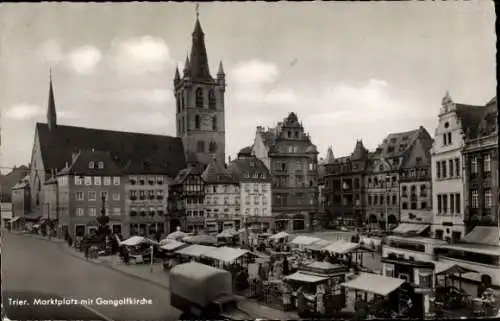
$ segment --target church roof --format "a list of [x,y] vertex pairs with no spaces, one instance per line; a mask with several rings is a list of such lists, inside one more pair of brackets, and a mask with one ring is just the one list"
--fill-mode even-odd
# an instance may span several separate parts
[[271,181],[271,174],[269,170],[265,164],[259,159],[255,157],[250,157],[248,158],[243,158],[237,159],[231,162],[228,168],[229,172],[234,176],[242,180],[246,180]]
[[41,156],[44,162],[44,167],[48,170],[53,169],[62,170],[67,162],[71,162],[73,153],[77,153],[82,150],[95,150],[108,151],[113,159],[120,168],[135,168],[139,164],[154,166],[158,172],[154,173],[150,170],[149,174],[165,174],[174,178],[181,169],[186,168],[182,139],[173,137],[139,133],[124,132],[63,125],[58,125],[56,129],[50,130],[46,123],[36,123],[36,129],[40,142]]
[[109,152],[90,150],[80,150],[77,154],[73,155],[73,159],[70,165],[59,172],[58,175],[76,175],[99,176],[118,176],[122,175],[122,171],[115,162]]

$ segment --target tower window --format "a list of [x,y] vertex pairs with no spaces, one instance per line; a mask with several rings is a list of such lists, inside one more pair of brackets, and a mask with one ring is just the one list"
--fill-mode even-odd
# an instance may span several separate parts
[[197,152],[201,153],[205,152],[205,146],[204,141],[198,141],[197,146]]
[[182,96],[180,95],[178,95],[176,103],[177,111],[177,113],[180,113],[181,109],[181,102]]
[[216,109],[216,98],[214,90],[210,90],[209,93],[209,108],[212,109]]
[[195,127],[196,129],[200,129],[200,124],[201,126],[200,121],[200,117],[201,116],[197,115],[195,117]]
[[198,88],[196,91],[196,107],[199,108],[203,108],[203,103],[204,99],[203,90],[202,88]]
[[209,148],[209,152],[211,153],[215,153],[217,150],[217,145],[216,143],[212,141],[211,143],[210,141]]
[[212,119],[212,128],[215,132],[217,129],[217,118],[215,115]]

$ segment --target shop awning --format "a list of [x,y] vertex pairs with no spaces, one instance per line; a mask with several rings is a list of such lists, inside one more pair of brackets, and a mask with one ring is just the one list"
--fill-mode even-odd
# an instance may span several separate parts
[[347,282],[341,285],[351,289],[372,293],[377,295],[386,296],[398,289],[406,281],[402,279],[388,277],[375,274],[367,273],[362,273],[355,279]]
[[17,221],[21,219],[21,217],[14,217],[10,219],[10,223],[16,222]]
[[219,247],[221,248],[216,248],[210,251],[203,254],[201,254],[205,257],[229,263],[234,261],[245,255],[251,251],[237,248],[223,247]]
[[139,236],[133,236],[121,242],[120,245],[131,246],[135,246],[146,243],[149,244],[157,244],[157,242],[147,238]]
[[500,232],[498,227],[486,226],[476,226],[471,232],[464,236],[462,241],[466,243],[484,244],[487,245],[499,246],[500,240]]
[[187,244],[185,243],[173,240],[170,240],[170,242],[164,243],[163,244],[161,247],[161,249],[168,251],[174,251],[182,247],[187,246]]
[[280,232],[271,236],[270,239],[278,240],[280,239],[284,239],[290,236],[291,235],[286,232],[282,231],[283,232]]
[[176,251],[176,253],[183,255],[194,257],[199,257],[217,248],[214,247],[196,244],[187,247],[185,247]]
[[286,280],[290,280],[302,282],[311,283],[315,283],[327,280],[327,277],[325,277],[314,275],[306,274],[302,272],[297,272],[293,274],[285,277],[284,279]]
[[292,240],[291,243],[297,245],[308,245],[321,241],[321,239],[307,236],[299,235]]
[[430,225],[422,224],[401,223],[393,230],[391,231],[394,233],[405,234],[413,232],[413,233],[420,234],[430,227]]
[[478,244],[456,243],[458,244],[447,244],[439,245],[438,247],[440,248],[454,250],[467,252],[471,253],[475,253],[496,256],[500,256],[500,247],[497,246]]

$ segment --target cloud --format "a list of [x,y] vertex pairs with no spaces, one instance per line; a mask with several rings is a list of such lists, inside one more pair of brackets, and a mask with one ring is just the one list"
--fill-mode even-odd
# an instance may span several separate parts
[[160,104],[165,103],[172,100],[172,94],[170,90],[155,88],[157,89],[145,89],[127,90],[123,90],[107,95],[107,98],[115,101],[119,101],[137,103],[155,103]]
[[92,73],[99,62],[101,61],[102,57],[100,50],[95,47],[88,45],[73,49],[69,54],[67,58],[68,66],[78,73],[81,74],[87,74]]
[[6,111],[5,116],[7,119],[18,120],[23,120],[35,118],[43,114],[44,112],[43,108],[38,105],[33,104],[21,103],[22,104],[13,105]]
[[120,41],[115,39],[112,43],[111,54],[111,62],[114,68],[120,72],[142,73],[143,72],[159,72],[163,71],[166,65],[172,63],[168,46],[163,39],[150,36],[144,36]]
[[53,39],[49,39],[40,45],[38,49],[38,53],[41,59],[46,62],[51,63],[57,63],[64,59],[64,53],[62,48],[60,44],[57,40]]
[[249,60],[251,61],[242,62],[236,65],[228,74],[232,81],[234,81],[236,85],[250,86],[254,86],[259,87],[268,84],[270,84],[277,80],[279,73],[278,67],[272,63],[264,62],[257,60]]

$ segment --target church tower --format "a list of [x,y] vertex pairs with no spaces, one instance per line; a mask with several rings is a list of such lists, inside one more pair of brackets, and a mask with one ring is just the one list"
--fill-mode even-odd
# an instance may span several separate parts
[[186,57],[186,61],[181,75],[177,67],[174,78],[174,90],[176,101],[176,126],[177,136],[182,139],[187,162],[193,164],[210,165],[213,161],[214,157],[223,164],[225,160],[225,112],[224,99],[226,83],[222,62],[220,62],[216,78],[212,77],[210,72],[204,38],[204,33],[202,29],[197,10],[197,14],[194,30],[192,34],[192,45],[190,55]]

